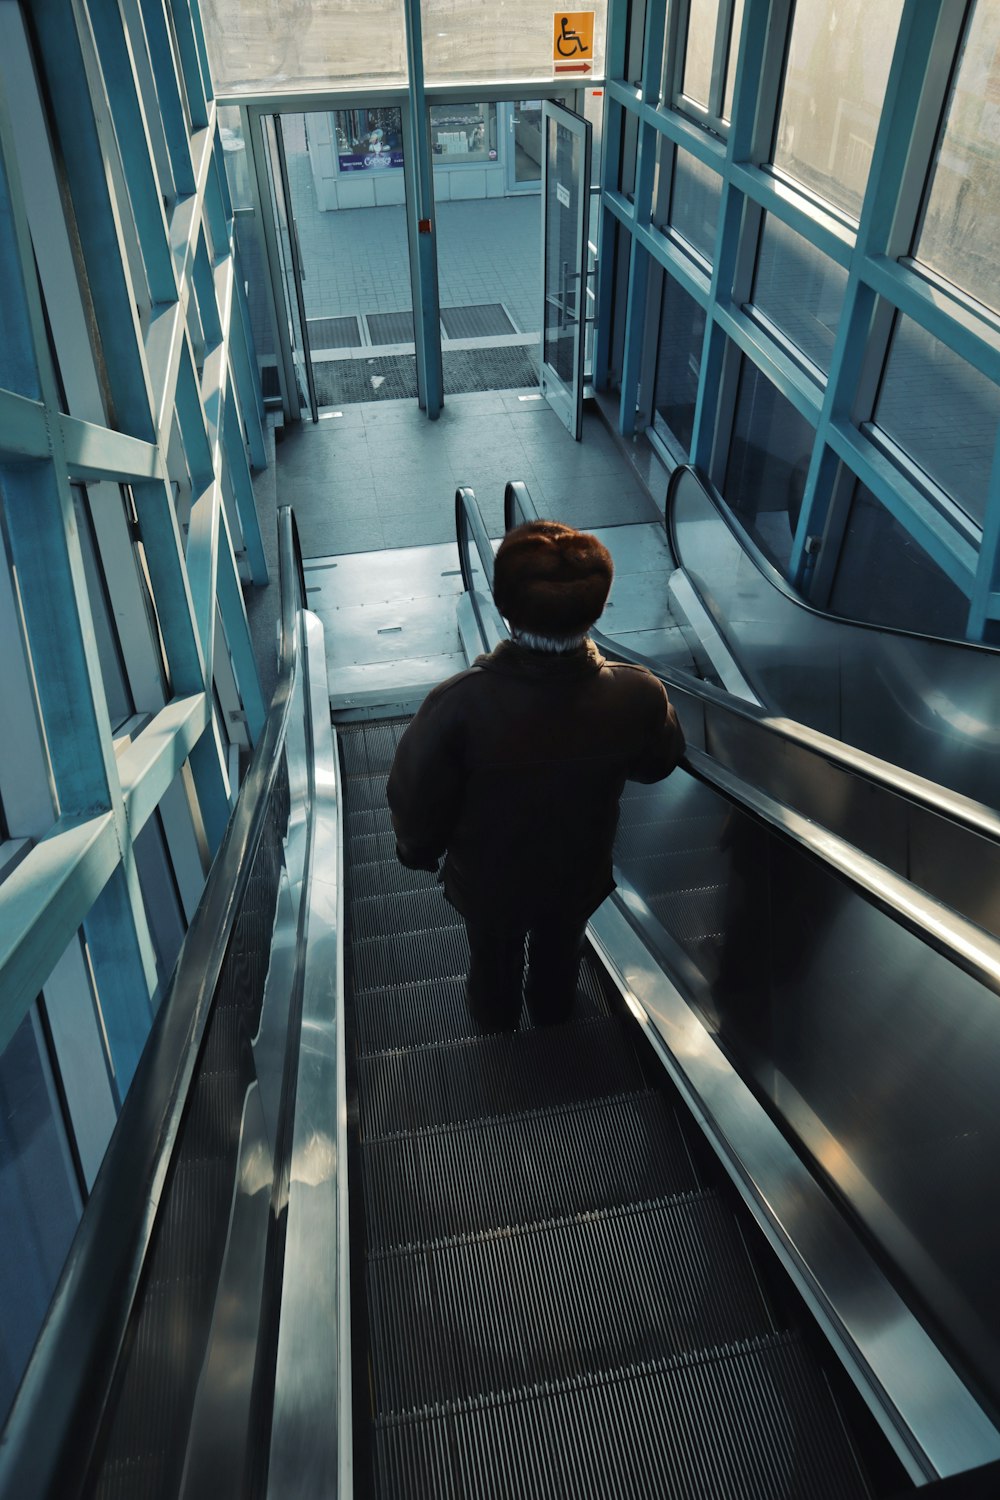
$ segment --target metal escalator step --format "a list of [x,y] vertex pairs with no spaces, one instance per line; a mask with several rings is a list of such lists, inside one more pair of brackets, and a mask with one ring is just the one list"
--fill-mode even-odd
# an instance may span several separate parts
[[698,943],[722,933],[726,926],[726,903],[729,889],[723,885],[708,885],[694,889],[655,892],[645,897],[646,903],[657,919],[678,941],[687,946]]
[[468,966],[468,946],[464,924],[456,913],[452,913],[453,925],[396,936],[391,935],[352,942],[350,950],[350,969],[355,990],[363,990],[415,981],[465,976]]
[[[398,986],[358,993],[354,998],[352,1011],[357,1033],[359,1053],[367,1054],[451,1042],[480,1036],[479,1026],[472,1020],[466,1001],[464,977]],[[610,1014],[607,999],[592,967],[585,961],[580,972],[574,1015],[577,1020]],[[522,1006],[519,1027],[525,1030],[532,1025],[526,1009]]]
[[348,862],[347,889],[349,898],[363,898],[408,891],[431,890],[437,886],[437,876],[433,872],[411,870],[401,865],[393,856],[392,860],[363,863]]
[[391,831],[354,837],[348,839],[346,848],[349,874],[354,864],[376,863],[395,863],[395,835]]
[[428,889],[398,893],[385,892],[369,897],[357,896],[350,901],[349,930],[353,944],[368,940],[393,936],[402,939],[405,935],[454,926],[461,920],[455,910],[445,899],[440,886],[433,885]]
[[645,1089],[645,1081],[627,1024],[614,1016],[506,1035],[491,1035],[413,1051],[385,1053],[359,1059],[359,1101],[362,1138],[371,1139],[457,1122],[496,1117]]
[[650,1092],[468,1125],[443,1127],[415,1135],[365,1143],[362,1159],[368,1245],[375,1250],[590,1212],[624,1203],[637,1204],[695,1190],[699,1185],[680,1125],[660,1092]]
[[635,1208],[630,1206],[523,1228],[369,1255],[367,1266],[370,1341],[376,1410],[380,1413],[408,1410],[544,1382],[579,1379],[587,1374],[625,1372],[637,1363],[720,1346],[775,1330],[731,1209],[713,1193],[698,1192]]
[[340,746],[344,773],[348,777],[363,775],[388,775],[398,742],[409,720],[381,720],[349,727],[338,728],[338,742]]
[[727,872],[728,862],[725,854],[716,847],[683,851],[665,850],[646,856],[629,858],[623,872],[640,893],[708,887],[718,885]]
[[380,809],[386,807],[386,789],[387,779],[386,775],[370,776],[365,775],[345,778],[343,789],[345,808],[353,813],[362,810]]
[[684,1358],[638,1369],[614,1380],[584,1380],[378,1421],[375,1431],[376,1493],[384,1500],[462,1500],[486,1494],[507,1500],[696,1500],[863,1500],[870,1494],[825,1381],[796,1335],[780,1334],[724,1350],[709,1358]]
[[347,813],[345,819],[345,832],[348,839],[364,835],[392,832],[392,828],[390,811],[387,804],[381,807],[354,810]]
[[623,808],[615,843],[616,856],[643,857],[662,853],[667,850],[679,852],[717,847],[722,821],[714,815],[675,821],[661,817],[648,821],[629,821]]

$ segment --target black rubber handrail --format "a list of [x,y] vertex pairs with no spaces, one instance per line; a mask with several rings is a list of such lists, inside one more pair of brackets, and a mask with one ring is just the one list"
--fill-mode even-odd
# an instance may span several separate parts
[[0,1440],[0,1496],[14,1500],[65,1500],[80,1485],[111,1391],[143,1271],[224,957],[246,888],[279,766],[299,663],[297,613],[305,602],[302,558],[294,514],[284,506],[278,516],[281,607],[278,679],[262,734],[254,750],[240,794],[141,1057]]
[[[897,766],[800,723],[735,697],[726,691],[678,669],[651,663],[648,659],[593,629],[590,634],[603,653],[647,667],[669,688],[756,725],[783,742],[792,742],[853,775],[859,776],[978,835],[1000,844],[1000,814],[987,805]],[[504,500],[505,531],[525,520],[538,519],[538,512],[525,483],[518,481],[506,484]]]
[[689,476],[696,480],[705,498],[719,519],[727,528],[757,570],[773,588],[798,609],[823,620],[879,635],[929,642],[964,652],[989,654],[1000,657],[1000,648],[983,642],[973,642],[955,637],[942,637],[893,626],[877,624],[819,608],[799,595],[761,549],[756,541],[724,503],[720,501],[695,465],[685,464],[674,469],[669,479],[664,505],[664,522],[671,551],[679,566],[684,566],[679,545],[674,514],[674,497],[682,481]]

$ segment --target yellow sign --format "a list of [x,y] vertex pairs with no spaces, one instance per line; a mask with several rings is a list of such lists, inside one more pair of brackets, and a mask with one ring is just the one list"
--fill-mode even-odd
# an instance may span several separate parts
[[590,72],[593,65],[594,11],[581,11],[573,12],[559,11],[554,13],[553,38],[553,52],[554,72]]

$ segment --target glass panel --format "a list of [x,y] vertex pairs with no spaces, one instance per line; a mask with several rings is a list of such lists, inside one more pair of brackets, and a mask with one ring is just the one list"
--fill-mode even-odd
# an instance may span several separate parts
[[[82,486],[74,484],[72,491],[84,565],[91,616],[97,645],[99,663],[110,722],[113,729],[132,715],[134,706],[128,684],[105,574],[94,535],[89,492]],[[94,486],[97,496],[106,502],[110,497],[116,508],[121,504],[117,486]]]
[[41,1054],[40,1030],[32,1013],[23,1020],[0,1058],[0,1424],[5,1418],[29,1357],[75,1231],[79,1212],[62,1121],[58,1115],[46,1063]]
[[773,162],[816,194],[857,219],[867,181],[903,0],[882,0],[875,6],[864,0],[843,0],[835,6],[824,0],[798,0],[795,10]]
[[751,301],[816,365],[827,373],[847,280],[847,272],[801,236],[769,214],[764,222]]
[[944,637],[964,638],[970,602],[864,485],[857,482],[830,600],[831,610],[853,619]]
[[1000,422],[1000,390],[989,379],[964,362],[960,356],[910,320],[898,316],[876,410],[875,423],[980,525],[984,521],[990,473]]
[[386,107],[335,111],[334,116],[338,163],[340,172],[377,171],[403,167],[402,117],[399,108]]
[[723,118],[727,120],[731,118],[744,7],[744,0],[735,0],[733,12],[723,109]]
[[743,359],[733,434],[723,488],[723,497],[770,560],[783,571],[788,563],[814,440],[814,429],[751,361]]
[[671,195],[670,226],[711,263],[713,258],[721,194],[721,177],[690,154],[678,148],[675,157]]
[[579,334],[579,304],[578,269],[581,258],[578,198],[583,151],[579,139],[555,120],[549,120],[549,176],[546,209],[546,238],[544,271],[546,312],[543,331],[543,359],[567,386],[572,385],[576,368],[576,351]]
[[218,117],[228,183],[234,211],[253,211],[253,203],[245,139],[242,125],[240,109],[235,106],[219,107]]
[[541,99],[519,101],[514,105],[511,123],[514,157],[514,181],[516,185],[540,182],[542,153],[542,118]]
[[430,118],[432,150],[436,157],[446,159],[439,164],[451,166],[467,162],[497,161],[497,140],[496,105],[485,104],[455,104],[430,107]]
[[200,0],[213,85],[215,93],[282,94],[302,89],[326,90],[372,82],[406,84],[404,0],[365,0],[362,7],[354,0],[324,0],[320,3],[281,7],[272,0]]
[[708,108],[710,100],[714,48],[718,6],[718,0],[690,0],[682,91],[689,97]]
[[[428,83],[479,79],[509,82],[519,79],[552,78],[555,61],[554,44],[553,7],[540,6],[536,0],[508,0],[500,7],[482,5],[481,0],[421,0],[425,75]],[[593,11],[593,48],[574,50],[569,62],[589,64],[593,77],[604,73],[607,0],[596,0],[585,9],[564,14],[578,15]]]
[[664,279],[660,321],[654,395],[655,418],[661,419],[673,437],[679,441],[686,454],[690,454],[706,317],[701,306],[668,275]]
[[1000,311],[1000,265],[996,253],[997,226],[1000,215],[1000,187],[996,156],[1000,117],[1000,6],[979,2],[973,12],[956,76],[932,173],[926,206],[914,253],[923,262],[983,302]]

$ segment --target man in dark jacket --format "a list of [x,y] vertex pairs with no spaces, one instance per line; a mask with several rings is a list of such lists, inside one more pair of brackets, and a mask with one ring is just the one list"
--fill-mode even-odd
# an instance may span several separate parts
[[527,1003],[535,1021],[562,1021],[571,1013],[587,919],[614,887],[611,853],[625,780],[653,783],[669,774],[685,749],[683,735],[661,682],[642,667],[607,662],[586,635],[606,604],[613,574],[612,557],[597,538],[549,520],[522,525],[507,535],[496,556],[493,595],[514,637],[431,691],[399,743],[387,788],[399,859],[409,867],[436,869],[439,856],[448,851],[442,874],[446,897],[465,919],[470,947],[468,998],[472,1015],[484,1029],[516,1029],[520,1008],[525,934],[528,938]]

